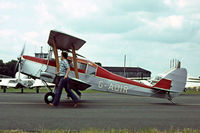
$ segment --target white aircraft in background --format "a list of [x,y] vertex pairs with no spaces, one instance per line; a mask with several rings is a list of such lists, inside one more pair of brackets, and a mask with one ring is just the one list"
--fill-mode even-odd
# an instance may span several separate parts
[[34,80],[32,79],[28,79],[27,76],[23,75],[18,72],[17,72],[15,76],[15,78],[1,78],[0,81],[1,90],[2,88],[4,93],[5,93],[7,88],[21,88],[21,92],[23,93],[23,88],[27,88],[31,87],[34,83]]
[[187,80],[185,88],[188,89],[196,89],[197,91],[200,90],[200,78],[192,77],[188,77]]
[[31,89],[36,88],[36,92],[39,93],[39,88],[42,87],[46,87],[46,86],[50,87],[54,87],[55,85],[51,83],[47,83],[42,81],[43,80],[29,78],[28,76],[21,73],[20,74],[21,70],[21,55],[23,55],[25,47],[26,46],[24,46],[20,55],[18,59],[19,60],[16,65],[15,70],[18,66],[18,72],[16,72],[15,77],[16,78],[1,78],[0,80],[0,84],[1,90],[2,88],[4,93],[5,93],[7,88],[17,88],[15,89],[21,88],[21,93],[23,93],[24,89],[25,88],[29,88]]
[[[29,88],[31,89],[36,88],[36,93],[39,93],[39,88],[42,87],[46,87],[46,86],[45,82],[44,84],[42,80],[36,79],[35,80],[27,77],[27,76],[18,72],[17,72],[15,76],[15,78],[1,78],[0,81],[0,86],[4,93],[6,92],[6,89],[11,88],[17,88],[15,89],[21,88],[21,92],[23,93],[24,88]],[[50,87],[54,87],[54,84],[50,83],[48,83],[46,84]],[[19,75],[21,76],[18,76]]]

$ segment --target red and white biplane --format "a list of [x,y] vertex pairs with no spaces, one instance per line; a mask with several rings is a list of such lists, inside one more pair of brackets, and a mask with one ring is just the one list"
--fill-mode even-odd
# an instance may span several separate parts
[[[77,58],[76,50],[78,50],[87,42],[83,40],[57,31],[51,30],[49,36],[48,43],[51,48],[48,59],[42,59],[25,55],[22,56],[20,61],[21,65],[21,73],[25,74],[34,78],[43,80],[45,82],[54,83],[56,78],[55,73],[59,71],[59,67],[58,50],[67,51],[71,51],[73,56],[68,58],[71,65],[70,69],[71,69],[69,76],[70,78],[70,88],[72,89],[85,90],[89,88],[100,91],[116,93],[129,95],[146,96],[160,98],[164,98],[172,101],[173,98],[180,95],[184,91],[187,77],[187,72],[185,68],[175,68],[171,69],[167,72],[165,74],[155,85],[147,85],[136,82],[112,73],[108,71],[94,63],[88,60],[80,58]],[[54,95],[54,91],[49,88],[49,92],[45,96],[45,102],[48,103],[52,102]],[[55,58],[52,58],[52,53],[54,53]]]

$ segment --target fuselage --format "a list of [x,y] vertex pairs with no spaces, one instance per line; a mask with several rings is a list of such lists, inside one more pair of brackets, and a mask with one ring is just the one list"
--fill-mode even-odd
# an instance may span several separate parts
[[[112,73],[99,66],[92,62],[84,59],[77,59],[78,63],[78,68],[79,76],[80,80],[81,80],[91,85],[90,89],[92,89],[100,91],[111,92],[116,93],[133,95],[146,96],[156,97],[163,98],[168,98],[168,94],[162,92],[158,93],[150,86],[136,82]],[[44,59],[28,56],[23,56],[22,68],[21,72],[25,74],[31,76],[35,78],[39,78],[40,80],[40,76],[41,72],[45,72],[53,74],[57,73],[56,72],[56,64],[54,59],[50,60]],[[70,64],[70,71],[71,69],[69,76],[74,78],[74,69],[72,61],[72,57],[68,57],[68,61]],[[80,89],[81,91],[81,88],[77,88]]]

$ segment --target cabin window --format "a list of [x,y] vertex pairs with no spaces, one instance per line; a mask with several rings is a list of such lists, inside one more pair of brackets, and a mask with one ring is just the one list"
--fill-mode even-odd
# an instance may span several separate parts
[[86,68],[86,64],[82,63],[78,63],[78,69],[85,70]]
[[[84,63],[77,62],[77,65],[78,69],[85,70],[87,65]],[[74,68],[74,66],[73,62],[70,61],[70,63],[69,61],[70,67]]]
[[94,75],[96,75],[96,70],[97,68],[89,64],[88,63],[87,74]]

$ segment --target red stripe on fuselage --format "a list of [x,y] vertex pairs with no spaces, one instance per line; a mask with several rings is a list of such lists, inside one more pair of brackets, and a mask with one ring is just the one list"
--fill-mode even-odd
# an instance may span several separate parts
[[48,60],[35,57],[29,56],[23,56],[24,59],[28,60],[39,63],[47,65],[47,64],[51,66],[56,67],[56,65],[55,60],[50,60],[48,64]]
[[[35,57],[29,56],[23,56],[24,59],[39,63],[46,65],[48,64],[49,66],[56,67],[56,63],[55,60],[49,60],[49,64],[48,61],[48,60]],[[85,73],[85,70],[79,69],[78,68],[78,72]],[[70,70],[73,71],[74,71],[74,68],[70,67]]]
[[97,72],[96,76],[97,76],[108,79],[116,81],[125,83],[141,87],[146,88],[152,89],[152,87],[150,86],[145,85],[132,80],[130,80],[126,78],[120,76],[112,73],[99,66],[97,70]]

